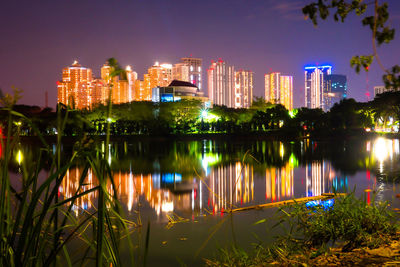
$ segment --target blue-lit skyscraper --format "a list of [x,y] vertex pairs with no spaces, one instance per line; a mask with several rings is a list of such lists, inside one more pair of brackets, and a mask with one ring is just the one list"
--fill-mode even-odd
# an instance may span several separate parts
[[325,78],[327,75],[331,75],[332,70],[332,66],[328,65],[321,66],[309,66],[305,67],[305,106],[308,108],[320,108],[326,111],[325,91],[326,93],[325,84]]
[[325,91],[326,89],[325,95],[326,93],[325,102],[325,109],[329,109],[336,103],[347,97],[347,78],[345,75],[335,74],[330,74],[332,75],[327,75],[325,78]]

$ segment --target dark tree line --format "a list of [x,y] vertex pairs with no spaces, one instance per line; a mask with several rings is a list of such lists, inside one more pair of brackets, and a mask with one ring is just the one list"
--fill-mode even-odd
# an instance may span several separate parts
[[[111,135],[155,135],[178,134],[213,133],[246,134],[251,133],[283,133],[294,137],[313,136],[362,131],[367,128],[373,129],[377,126],[384,128],[394,128],[398,124],[400,116],[400,92],[389,92],[379,95],[372,101],[365,103],[357,102],[353,99],[345,99],[333,106],[330,111],[324,112],[320,109],[299,108],[289,112],[284,106],[265,103],[263,99],[255,99],[253,106],[248,109],[236,109],[220,106],[205,109],[200,101],[194,100],[184,100],[172,103],[132,102],[113,106],[112,117],[107,117],[107,106],[99,106],[91,110],[69,110],[65,107],[59,107],[60,118],[66,118],[64,134],[70,136],[89,134],[90,135],[104,135],[109,124]],[[43,135],[55,135],[56,131],[57,112],[49,108],[41,108],[36,106],[14,105],[13,110],[27,117],[32,123],[36,125]],[[33,135],[31,124],[27,123],[23,118],[15,117],[14,127],[23,135]],[[1,115],[5,120],[7,112],[3,111]]]

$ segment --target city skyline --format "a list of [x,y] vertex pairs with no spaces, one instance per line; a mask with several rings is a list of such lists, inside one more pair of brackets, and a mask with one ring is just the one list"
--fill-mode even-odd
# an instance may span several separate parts
[[[330,64],[334,66],[333,72],[348,75],[348,97],[361,101],[367,101],[366,90],[373,96],[373,87],[383,84],[381,77],[383,73],[375,63],[371,66],[368,74],[361,72],[358,76],[349,64],[351,56],[371,53],[371,38],[369,30],[361,25],[359,18],[351,15],[344,24],[327,21],[321,22],[317,28],[313,27],[311,22],[303,18],[301,8],[311,1],[283,1],[271,0],[263,2],[249,1],[233,1],[229,7],[222,2],[203,1],[199,3],[190,3],[183,1],[173,1],[169,3],[155,0],[144,3],[120,3],[113,5],[101,0],[82,3],[77,1],[35,4],[28,1],[16,2],[6,2],[0,14],[0,22],[8,27],[1,28],[3,40],[0,46],[0,56],[2,60],[0,87],[5,93],[10,93],[12,85],[23,90],[23,97],[20,103],[43,106],[45,102],[45,95],[48,91],[49,105],[55,106],[57,95],[54,84],[59,78],[59,70],[72,61],[77,59],[83,66],[98,66],[92,70],[96,73],[107,58],[114,57],[120,61],[123,66],[130,64],[137,73],[145,73],[149,66],[148,62],[175,62],[182,57],[194,56],[203,59],[203,67],[214,58],[222,57],[233,65],[251,70],[254,74],[254,96],[264,96],[264,74],[277,71],[293,75],[294,85],[294,107],[304,106],[303,66],[311,64]],[[379,52],[385,66],[389,67],[397,63],[399,40],[397,36],[390,45],[383,44]],[[389,2],[391,23],[398,23],[400,19],[400,3],[395,1]],[[153,15],[148,17],[150,11]]]

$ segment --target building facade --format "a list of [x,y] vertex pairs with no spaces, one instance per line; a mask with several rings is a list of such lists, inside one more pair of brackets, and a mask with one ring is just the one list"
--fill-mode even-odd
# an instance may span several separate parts
[[92,91],[93,87],[92,82],[93,81],[92,70],[81,66],[78,62],[79,61],[75,61],[71,66],[67,67],[62,70],[62,81],[57,82],[58,92],[58,102],[77,109],[83,109],[90,108],[92,104]]
[[231,108],[235,108],[235,80],[234,67],[229,65],[224,61],[220,59],[220,60],[211,63],[211,65],[207,71],[208,75],[208,96],[212,103],[216,105],[224,105]]
[[293,76],[285,76],[278,72],[273,72],[275,73],[265,74],[265,97],[266,101],[275,104],[281,104],[285,106],[289,110],[293,110]]
[[374,86],[374,96],[375,98],[378,94],[382,94],[382,93],[394,91],[392,88],[387,88],[384,86]]
[[236,72],[235,73],[235,104],[234,102],[235,108],[248,108],[252,105],[253,93],[253,71],[240,70]]
[[184,63],[178,63],[174,65],[172,69],[172,79],[181,81],[190,82],[189,75],[189,66]]
[[320,108],[327,111],[326,102],[326,86],[325,79],[327,75],[331,75],[332,70],[332,66],[328,65],[322,66],[311,66],[305,67],[305,106],[308,108]]
[[94,78],[91,69],[83,67],[76,61],[71,66],[64,68],[62,74],[62,80],[57,82],[58,96],[58,103],[62,103],[72,108],[81,109],[90,109],[100,104],[107,104],[110,94],[110,90],[111,88],[111,99],[113,104],[119,104],[133,101],[135,96],[135,83],[137,79],[137,73],[133,71],[130,66],[127,66],[124,74],[110,78],[111,68],[107,63],[102,66],[101,71],[101,78]]
[[[202,75],[202,59],[200,58],[184,57],[186,58],[181,58],[181,62],[187,66],[188,66],[189,70],[188,76],[189,80],[187,80],[189,82],[193,84],[198,87],[201,92],[203,88]],[[187,81],[185,80],[181,79],[184,81]]]
[[344,75],[336,74],[332,74],[330,75],[326,75],[325,80],[325,93],[324,91],[325,97],[325,104],[324,102],[325,109],[329,109],[336,103],[340,102],[342,99],[347,98],[347,77]]

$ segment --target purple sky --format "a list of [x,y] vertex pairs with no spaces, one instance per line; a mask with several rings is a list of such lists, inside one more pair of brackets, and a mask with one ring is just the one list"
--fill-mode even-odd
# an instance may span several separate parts
[[[370,30],[361,26],[360,18],[354,15],[349,17],[345,23],[321,22],[316,29],[309,20],[305,21],[300,9],[311,0],[231,0],[227,1],[213,0],[190,1],[186,0],[112,0],[43,0],[37,1],[27,0],[11,1],[2,4],[0,11],[0,88],[5,92],[11,92],[11,86],[15,86],[23,90],[23,98],[20,103],[43,106],[45,102],[45,91],[48,91],[50,106],[54,107],[57,99],[56,81],[61,79],[62,68],[71,64],[76,59],[84,66],[91,68],[98,77],[100,68],[107,58],[114,57],[124,66],[130,64],[142,80],[144,72],[156,61],[175,63],[182,57],[192,55],[203,59],[203,81],[206,82],[206,70],[213,59],[222,58],[237,69],[251,69],[255,74],[254,96],[264,96],[264,73],[275,71],[294,76],[294,107],[302,106],[304,102],[304,74],[303,69],[304,65],[329,63],[333,65],[333,73],[347,75],[349,95],[359,101],[366,101],[365,93],[368,87],[372,96],[373,86],[383,84],[381,80],[382,70],[374,63],[368,75],[363,72],[357,75],[349,63],[351,56],[366,54],[372,51]],[[387,67],[400,63],[400,43],[398,34],[390,45],[382,45],[380,56]],[[400,21],[400,0],[388,0],[392,26],[398,29]]]

